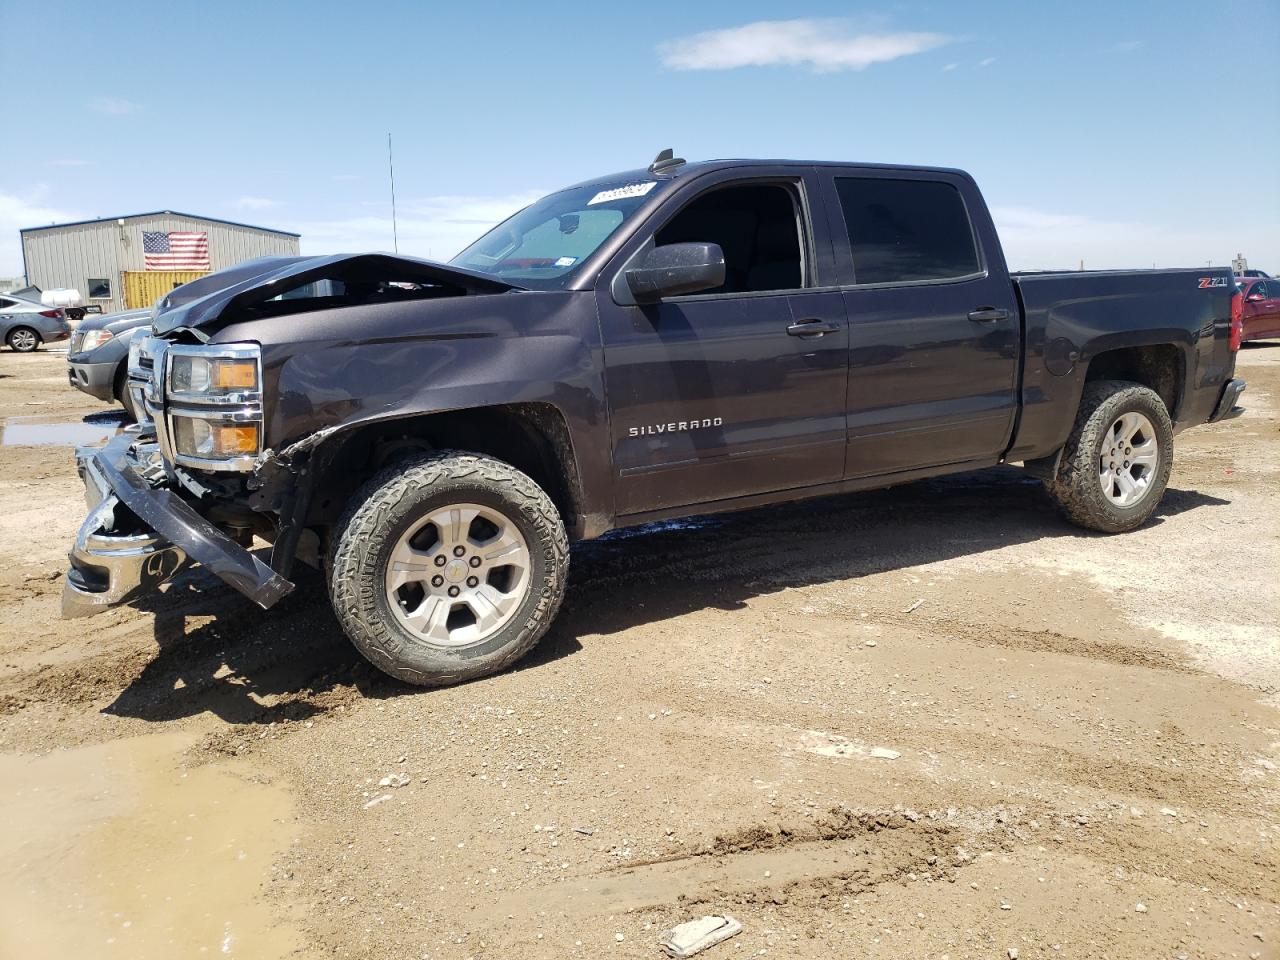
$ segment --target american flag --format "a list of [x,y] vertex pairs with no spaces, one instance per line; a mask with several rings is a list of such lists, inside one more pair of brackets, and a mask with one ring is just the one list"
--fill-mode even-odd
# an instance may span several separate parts
[[207,232],[159,232],[143,231],[143,247],[146,270],[210,270]]

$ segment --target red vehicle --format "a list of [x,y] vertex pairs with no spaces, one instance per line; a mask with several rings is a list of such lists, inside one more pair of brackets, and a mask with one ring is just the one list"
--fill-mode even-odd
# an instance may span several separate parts
[[1280,338],[1280,280],[1268,278],[1240,277],[1238,282],[1243,298],[1243,340],[1247,341]]

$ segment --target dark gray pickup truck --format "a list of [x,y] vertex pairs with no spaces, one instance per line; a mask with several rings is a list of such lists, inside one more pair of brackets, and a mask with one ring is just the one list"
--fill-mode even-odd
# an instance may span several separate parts
[[[1241,302],[1228,268],[1011,275],[976,183],[960,170],[783,161],[682,162],[664,151],[649,167],[574,186],[533,203],[444,264],[381,254],[257,260],[198,280],[158,303],[151,336],[133,340],[129,376],[141,422],[100,448],[77,451],[90,509],[72,550],[63,613],[83,616],[152,591],[188,564],[200,563],[265,609],[289,592],[297,558],[324,570],[337,619],[359,649],[381,669],[415,684],[447,684],[504,668],[532,647],[554,619],[565,587],[570,541],[649,521],[870,488],[1003,463],[1023,463],[1075,524],[1106,532],[1129,531],[1152,515],[1165,489],[1178,430],[1238,415],[1243,382],[1233,376],[1240,336]],[[272,544],[269,554],[247,550],[257,537]]]

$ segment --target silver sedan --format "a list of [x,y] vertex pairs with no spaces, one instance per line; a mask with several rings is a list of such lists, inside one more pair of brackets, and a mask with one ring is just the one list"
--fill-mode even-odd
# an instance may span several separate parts
[[71,333],[71,328],[61,310],[32,301],[8,295],[0,295],[0,339],[13,350],[19,352],[30,352],[38,349],[41,343],[49,343],[67,339]]

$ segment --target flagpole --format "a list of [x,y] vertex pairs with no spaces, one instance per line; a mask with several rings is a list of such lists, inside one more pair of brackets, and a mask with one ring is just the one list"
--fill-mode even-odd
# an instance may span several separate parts
[[392,149],[392,137],[390,131],[388,134],[388,157],[391,197],[391,205],[393,225],[393,236],[394,252],[398,253],[398,233],[396,215],[396,205],[395,194],[394,171]]

